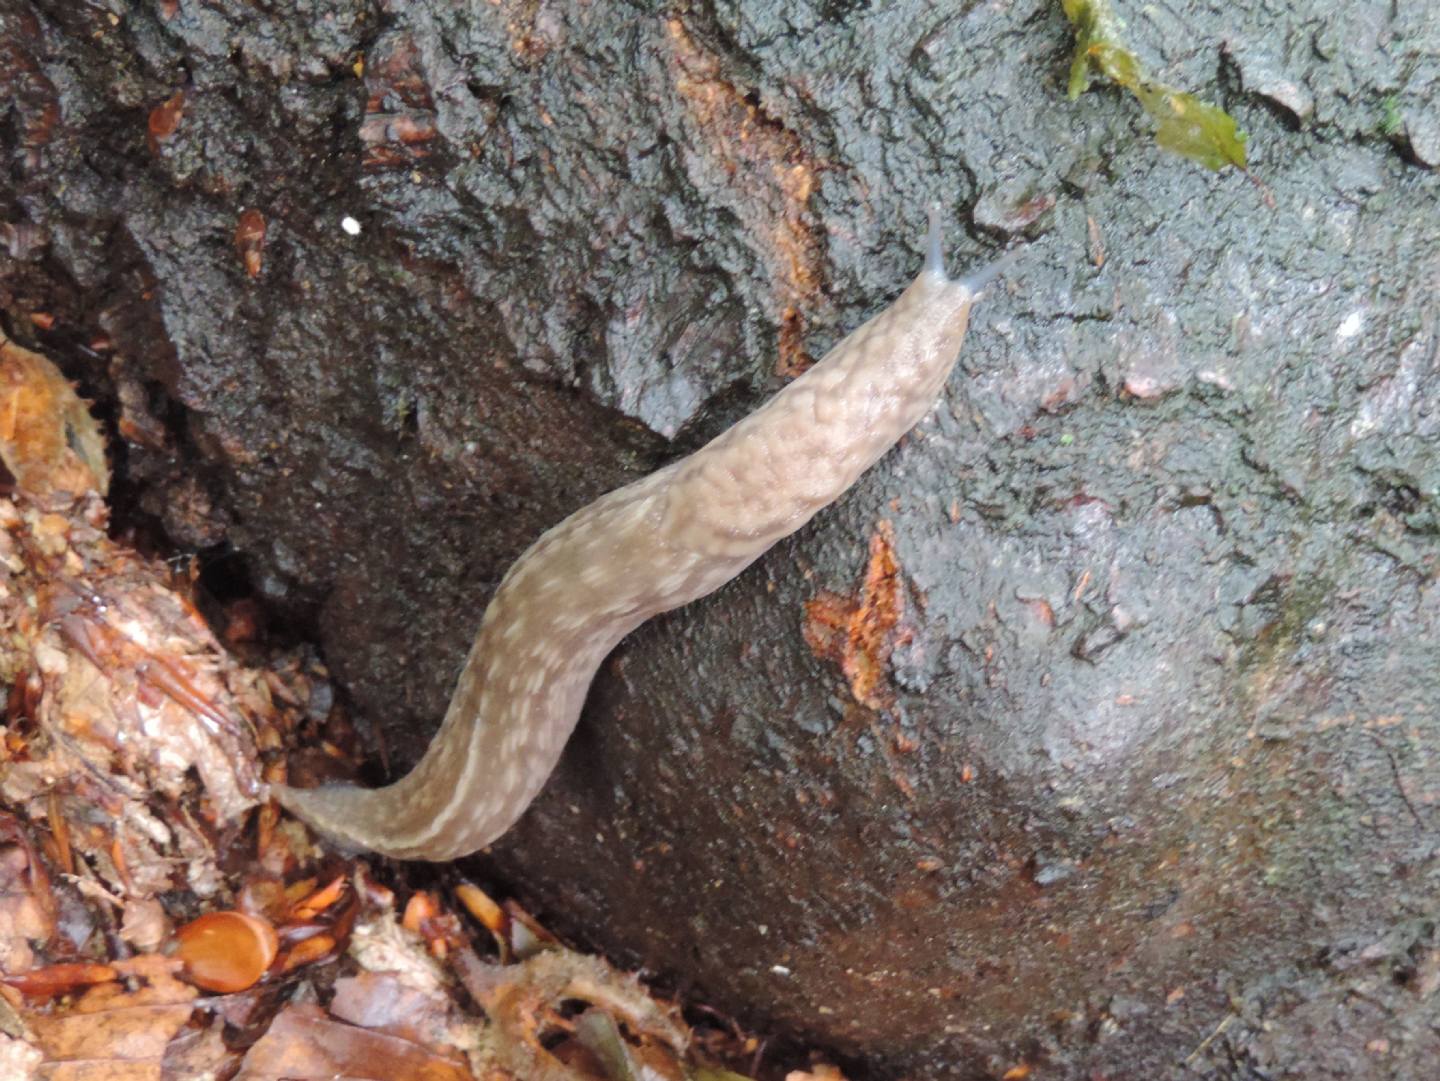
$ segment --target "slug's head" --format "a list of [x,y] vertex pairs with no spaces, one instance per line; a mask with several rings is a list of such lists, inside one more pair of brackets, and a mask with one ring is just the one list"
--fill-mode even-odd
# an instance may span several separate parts
[[941,246],[939,208],[932,205],[929,210],[927,253],[923,270],[909,290],[924,309],[922,330],[937,351],[952,357],[957,354],[968,326],[968,319],[973,304],[983,296],[987,286],[1011,265],[1021,249],[1010,252],[979,270],[959,279],[950,279],[946,274]]

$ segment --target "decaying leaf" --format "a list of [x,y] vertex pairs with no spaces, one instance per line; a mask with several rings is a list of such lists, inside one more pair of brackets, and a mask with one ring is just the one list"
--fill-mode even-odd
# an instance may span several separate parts
[[1124,25],[1106,0],[1060,0],[1066,15],[1076,30],[1076,45],[1067,92],[1073,101],[1089,87],[1095,74],[1102,75],[1130,91],[1157,124],[1156,138],[1159,145],[1216,171],[1228,164],[1246,169],[1246,136],[1224,110],[1200,100],[1193,95],[1149,78],[1135,55],[1125,46],[1122,33]]
[[67,1009],[50,1012],[28,1011],[24,1018],[43,1057],[45,1081],[90,1081],[99,1077],[111,1081],[162,1081],[162,1059],[169,1043],[191,1017],[196,990],[173,979],[169,971],[173,963],[163,958],[138,958],[122,967],[131,978],[142,978],[145,984],[133,992],[117,981],[93,987]]
[[236,1081],[388,1081],[392,1079],[414,1079],[418,1081],[474,1081],[474,1076],[464,1063],[449,1055],[401,1037],[340,1022],[330,1017],[319,1006],[304,1004],[287,1007],[273,1022],[267,1032],[248,1052]]
[[[26,719],[35,729],[0,777],[0,797],[63,830],[69,845],[93,858],[112,891],[143,896],[178,885],[177,872],[203,895],[214,890],[212,828],[235,824],[259,793],[253,725],[247,715],[265,714],[265,707],[243,709],[246,699],[266,699],[263,682],[228,659],[198,612],[170,586],[166,569],[118,547],[103,533],[104,509],[94,495],[64,514],[46,510],[18,492],[14,500],[0,500],[0,559],[8,573],[0,576],[0,623],[8,632],[0,643],[0,678],[25,688]],[[158,818],[151,793],[191,806],[189,812]]]
[[25,831],[12,815],[0,815],[0,973],[18,973],[34,968],[35,959],[31,943],[45,943],[55,934],[57,914],[48,875]]
[[[511,1077],[528,1081],[588,1081],[606,1079],[605,1062],[586,1046],[560,1011],[563,1003],[583,1003],[623,1023],[634,1042],[624,1053],[612,1048],[610,1057],[627,1061],[634,1055],[648,1059],[657,1055],[679,1072],[690,1034],[674,1007],[659,1002],[633,977],[620,973],[600,959],[561,949],[547,950],[517,965],[488,965],[469,954],[455,958],[466,989],[482,1005],[491,1023],[488,1045],[493,1063]],[[591,1059],[592,1069],[571,1063],[581,1051]],[[606,1030],[607,1026],[591,1021],[592,1032]]]
[[[230,659],[164,565],[141,557],[109,539],[103,492],[108,480],[98,429],[74,391],[45,358],[0,339],[0,454],[15,481],[13,495],[0,500],[0,676],[14,689],[0,752],[7,759],[0,775],[0,798],[32,820],[47,820],[66,870],[77,852],[89,862],[114,896],[149,896],[185,883],[202,895],[214,892],[222,879],[213,859],[216,831],[234,829],[259,794],[253,717],[273,716],[267,682]],[[170,803],[162,816],[156,795]]]
[[0,333],[0,455],[18,487],[39,498],[58,492],[79,496],[91,491],[104,495],[108,489],[109,475],[99,426],[75,391],[47,358],[21,347]]

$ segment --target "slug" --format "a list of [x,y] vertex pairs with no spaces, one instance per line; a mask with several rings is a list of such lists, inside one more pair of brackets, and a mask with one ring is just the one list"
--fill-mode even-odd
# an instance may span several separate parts
[[438,733],[412,773],[379,790],[340,785],[307,789],[273,786],[274,797],[303,820],[340,843],[397,858],[447,860],[467,855],[499,838],[526,809],[548,778],[577,720],[592,678],[606,655],[641,622],[717,590],[840,495],[932,407],[958,356],[972,305],[1006,260],[966,279],[950,280],[943,269],[938,214],[932,208],[924,268],[893,304],[839,342],[824,358],[758,409],[694,453],[588,504],[542,535],[509,569],[486,611]]

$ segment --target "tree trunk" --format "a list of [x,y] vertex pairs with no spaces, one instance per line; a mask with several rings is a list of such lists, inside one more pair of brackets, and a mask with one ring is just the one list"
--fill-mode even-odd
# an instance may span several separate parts
[[[146,8],[9,0],[0,30],[6,158],[0,291],[8,334],[57,358],[113,419],[122,496],[227,575],[242,567],[277,608],[320,641],[357,714],[377,726],[399,768],[425,747],[488,597],[508,564],[538,533],[587,501],[700,445],[892,298],[919,269],[925,205],[942,203],[955,272],[982,264],[1020,233],[1038,242],[976,311],[962,360],[937,411],[840,502],[718,594],[640,629],[604,666],[571,749],[538,804],[477,868],[501,872],[616,959],[647,965],[715,1006],[867,1062],[877,1075],[992,1078],[1024,1062],[1048,1078],[1171,1076],[1424,1077],[1440,1053],[1438,591],[1440,259],[1440,25],[1417,3],[1120,6],[1131,44],[1155,73],[1227,108],[1247,131],[1254,182],[1165,153],[1133,98],[1112,87],[1065,100],[1073,33],[1057,4],[802,3],[254,3],[164,0]],[[880,602],[898,620],[866,648],[884,678],[859,691],[825,645]],[[895,563],[890,594],[862,590],[874,537]]]

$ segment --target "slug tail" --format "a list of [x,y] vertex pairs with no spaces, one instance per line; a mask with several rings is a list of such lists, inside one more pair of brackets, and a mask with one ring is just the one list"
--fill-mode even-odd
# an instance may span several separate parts
[[[374,817],[366,812],[374,806],[364,798],[373,791],[354,786],[336,784],[307,789],[292,788],[285,785],[271,785],[270,793],[281,805],[325,835],[339,847],[351,852],[358,846],[386,854],[383,824],[370,820]],[[362,830],[366,831],[364,840],[359,840]]]
[[397,784],[377,789],[364,788],[349,784],[331,784],[305,789],[276,784],[270,786],[270,795],[284,807],[326,837],[337,847],[348,852],[367,850],[398,858],[450,859],[462,852],[412,843],[410,836],[410,822],[419,808],[403,777]]

